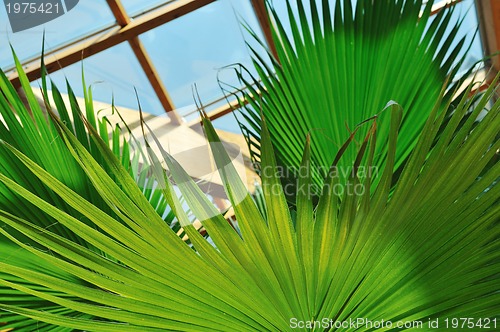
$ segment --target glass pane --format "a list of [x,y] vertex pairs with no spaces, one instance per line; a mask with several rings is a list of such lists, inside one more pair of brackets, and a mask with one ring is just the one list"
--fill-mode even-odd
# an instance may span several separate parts
[[[144,112],[152,113],[157,115],[164,114],[164,111],[139,63],[133,53],[130,47],[127,43],[122,43],[112,48],[97,54],[84,60],[84,66],[86,85],[92,85],[93,96],[94,100],[111,104],[113,95],[115,105],[126,107],[132,109],[138,109],[134,87],[137,89],[141,106]],[[82,90],[81,69],[81,62],[70,66],[51,74],[50,77],[61,91],[65,93],[67,92],[65,81],[66,76],[74,91],[77,96],[83,96]],[[34,81],[32,85],[37,86],[40,84]]]
[[166,0],[168,1],[162,0],[122,0],[121,2],[126,11],[130,17],[134,17],[143,13],[157,6],[167,4],[171,2],[175,2],[177,0]]
[[245,32],[238,20],[237,15],[243,17],[247,24],[260,35],[261,31],[250,2],[246,0],[219,0],[140,36],[170,94],[177,109],[182,115],[193,109],[194,102],[193,93],[193,85],[195,84],[202,101],[206,104],[223,96],[217,80],[218,78],[223,82],[232,86],[240,86],[233,70],[220,68],[239,62],[249,68],[252,67],[250,55],[244,41]]
[[19,32],[13,33],[8,19],[6,8],[3,4],[0,4],[0,67],[5,70],[11,67],[13,63],[12,56],[9,45],[11,43],[21,61],[40,56],[44,30],[45,32],[45,39],[46,51],[56,48],[73,40],[97,31],[114,23],[115,19],[105,1],[97,0],[82,0],[72,9],[65,14],[53,20],[41,25],[25,30]]

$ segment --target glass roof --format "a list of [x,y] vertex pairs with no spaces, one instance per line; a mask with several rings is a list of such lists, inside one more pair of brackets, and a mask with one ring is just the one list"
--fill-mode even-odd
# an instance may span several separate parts
[[[95,55],[84,60],[83,65],[84,67],[86,86],[92,85],[93,96],[94,100],[111,104],[114,95],[115,106],[121,106],[133,109],[138,109],[137,99],[135,93],[134,86],[137,90],[142,109],[146,112],[158,115],[165,114],[164,110],[154,92],[138,61],[134,55],[128,43],[123,43]],[[67,93],[65,80],[67,78],[76,95],[83,95],[82,78],[82,64],[79,62],[51,74],[50,77],[61,92]],[[38,82],[31,84],[39,87]]]
[[122,5],[130,17],[134,17],[143,13],[161,4],[167,4],[165,3],[175,2],[176,0],[148,0],[121,0]]
[[43,35],[45,30],[45,38],[46,52],[65,44],[114,24],[115,19],[109,7],[105,1],[97,0],[85,0],[80,2],[73,9],[58,18],[33,28],[15,33],[13,33],[7,16],[7,12],[4,6],[0,4],[0,68],[6,70],[13,66],[13,61],[9,45],[10,42],[15,49],[16,53],[22,62],[32,58],[40,56]]
[[176,20],[143,34],[140,38],[154,63],[159,74],[166,86],[176,107],[182,109],[188,109],[194,104],[193,93],[193,85],[196,84],[197,90],[203,102],[207,103],[223,96],[217,81],[218,77],[224,83],[238,86],[238,82],[234,73],[231,69],[220,69],[231,64],[240,63],[251,68],[251,59],[243,38],[244,32],[236,15],[241,15],[255,31],[259,31],[259,25],[249,1],[233,0],[220,0],[212,3]]

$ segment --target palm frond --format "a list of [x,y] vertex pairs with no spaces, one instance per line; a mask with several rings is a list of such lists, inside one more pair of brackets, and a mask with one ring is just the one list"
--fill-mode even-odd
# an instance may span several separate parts
[[[90,126],[89,133],[111,175],[96,161],[85,147],[58,118],[52,118],[62,140],[116,218],[94,205],[13,146],[4,142],[3,146],[54,194],[87,219],[86,224],[27,190],[4,174],[0,174],[0,182],[103,253],[91,251],[74,240],[65,238],[29,219],[2,212],[0,218],[9,228],[0,228],[0,232],[48,266],[57,266],[63,273],[53,274],[2,261],[2,285],[72,310],[78,316],[1,303],[0,309],[56,326],[93,331],[145,331],[178,330],[201,331],[254,331],[322,330],[330,328],[313,321],[343,322],[364,318],[373,321],[407,322],[420,321],[427,329],[432,320],[469,316],[472,320],[496,318],[499,303],[498,286],[499,266],[498,233],[500,187],[496,183],[500,170],[498,162],[484,171],[500,147],[496,136],[500,121],[500,101],[496,102],[480,123],[474,121],[495,92],[493,85],[480,99],[472,114],[462,123],[472,104],[464,97],[442,131],[446,115],[439,104],[430,111],[422,132],[396,184],[391,185],[404,116],[402,108],[395,104],[389,106],[386,117],[372,121],[358,147],[353,166],[356,170],[375,165],[377,145],[384,145],[386,164],[377,180],[351,173],[344,182],[337,172],[328,172],[316,209],[312,204],[313,191],[298,191],[295,216],[288,210],[284,189],[276,172],[278,166],[266,120],[262,128],[262,188],[267,219],[263,216],[234,169],[210,122],[203,121],[220,174],[238,220],[238,231],[231,227],[174,159],[166,153],[162,155],[179,190],[210,236],[210,241],[202,237],[189,222],[174,189],[152,154],[152,165],[157,181],[165,181],[164,195],[190,238],[192,246],[187,245],[161,219],[118,159]],[[312,185],[311,158],[313,141],[306,140],[301,166],[309,170],[300,177],[300,186]],[[356,141],[354,132],[338,150],[331,167],[332,171],[348,155],[346,151]],[[19,241],[18,232],[52,252],[48,253]],[[377,134],[384,121],[388,121],[387,140],[379,140]],[[349,192],[347,188],[362,185],[364,192]],[[346,189],[341,195],[335,189],[339,184]],[[358,325],[357,330],[372,330],[365,325]]]
[[[285,169],[284,183],[298,184],[295,172],[300,166],[304,141],[307,135],[311,136],[311,155],[314,182],[320,189],[330,162],[346,137],[365,121],[375,116],[383,119],[387,112],[379,113],[389,101],[396,101],[404,110],[394,167],[401,168],[410,153],[430,112],[443,93],[445,102],[440,104],[440,112],[452,111],[447,102],[456,104],[461,96],[454,96],[455,91],[472,69],[459,73],[469,45],[459,31],[462,21],[455,22],[451,19],[456,7],[443,10],[434,16],[430,16],[433,1],[429,1],[422,10],[422,0],[358,0],[353,8],[352,0],[321,1],[286,0],[287,16],[283,16],[268,2],[268,10],[278,59],[264,57],[249,43],[253,56],[257,78],[243,68],[235,71],[245,88],[242,98],[248,103],[241,115],[241,122],[255,162],[260,163],[259,133],[261,129],[261,113],[268,121],[268,127],[279,158],[280,167]],[[351,169],[361,141],[366,134],[364,127],[357,131],[354,142],[347,150],[338,167],[346,172]],[[378,145],[374,155],[374,164],[379,168],[385,164],[386,146]],[[379,139],[386,139],[389,132],[389,121],[381,121],[377,131]],[[343,182],[347,178],[342,174]]]
[[[165,223],[172,226],[176,231],[180,231],[180,225],[174,221],[174,216],[161,192],[153,187],[139,170],[139,158],[133,158],[133,154],[137,152],[129,141],[120,139],[121,130],[118,126],[109,135],[110,127],[106,118],[95,118],[91,88],[84,90],[85,118],[73,91],[68,82],[69,110],[64,102],[61,94],[55,85],[51,83],[53,105],[50,105],[47,77],[43,74],[41,90],[44,98],[42,106],[34,94],[15,54],[13,53],[26,101],[26,106],[18,93],[10,83],[4,73],[0,71],[0,120],[0,166],[0,174],[15,182],[31,193],[69,214],[80,221],[86,223],[86,217],[58,196],[27,168],[6,146],[14,147],[42,167],[56,179],[70,188],[109,215],[114,217],[114,212],[99,194],[84,171],[73,157],[62,140],[57,127],[49,117],[49,113],[57,113],[64,125],[86,149],[98,163],[105,165],[99,150],[90,136],[86,125],[99,131],[99,135],[125,168],[129,175],[141,189],[142,193],[156,210],[157,214],[163,217]],[[32,221],[38,227],[49,230],[88,249],[103,254],[99,250],[52,217],[0,183],[0,209],[3,214]],[[12,282],[19,282],[19,278],[9,275],[0,267],[0,276],[5,282],[1,288],[1,303],[26,308],[47,308],[47,312],[62,313],[75,317],[89,317],[46,300],[42,300],[32,295],[11,290],[7,285]],[[29,261],[36,261],[36,256],[14,243],[6,237],[0,235],[0,244],[2,248],[0,259],[1,264],[9,263],[18,268],[27,268]],[[15,315],[8,315],[2,313],[0,322],[9,322],[11,326],[17,330],[33,331],[35,325],[39,330],[49,329],[46,325]],[[82,280],[66,273],[56,266],[33,262],[32,270],[43,271],[78,284],[86,284]],[[17,233],[17,239],[34,247],[50,252],[50,249]],[[27,284],[23,281],[24,287],[44,288],[36,284]],[[4,223],[0,223],[1,228],[11,231],[15,231]]]

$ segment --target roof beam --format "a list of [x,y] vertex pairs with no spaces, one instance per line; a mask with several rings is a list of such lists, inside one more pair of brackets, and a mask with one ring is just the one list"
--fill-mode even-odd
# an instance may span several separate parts
[[166,113],[174,123],[179,124],[181,123],[181,119],[175,110],[175,107],[167,91],[165,86],[162,81],[142,43],[138,37],[135,37],[129,41],[131,47],[146,75]]
[[[238,98],[231,101],[230,101],[226,104],[219,107],[211,111],[206,114],[207,118],[211,120],[212,121],[231,113],[235,110],[240,108],[242,106],[240,102],[241,101],[245,106],[248,102],[249,101]],[[199,118],[192,121],[187,124],[190,127],[198,126],[198,125],[202,124],[202,120],[203,119]]]
[[[91,38],[81,40],[62,49],[54,53],[49,53],[45,55],[46,66],[48,73],[53,72],[68,66],[100,52],[111,47],[132,39],[143,33],[153,29],[186,14],[213,2],[217,0],[179,0],[167,4],[138,17],[124,27],[113,27],[95,35]],[[32,81],[40,77],[40,65],[39,60],[37,60],[23,65],[29,80]],[[17,73],[13,73],[8,77],[15,87],[19,87],[20,85]]]
[[[173,123],[180,124],[181,120],[177,113],[174,111],[175,107],[155,67],[138,36],[136,36],[128,40],[128,41],[142,68],[161,103]],[[107,0],[108,5],[116,19],[117,22],[122,28],[130,24],[131,20],[122,5],[120,0]]]
[[[490,51],[491,53],[495,53],[499,51],[500,45],[500,2],[497,0],[490,0],[491,6],[491,12],[493,16],[494,30],[495,31],[491,33],[495,35],[495,43],[492,43]],[[493,63],[497,72],[500,71],[500,56],[498,55],[494,57]]]
[[278,60],[278,57],[272,34],[271,26],[266,7],[265,0],[251,0],[251,2],[263,33],[270,50],[276,60]]
[[130,19],[123,6],[120,0],[106,0],[108,5],[110,8],[115,18],[117,23],[122,27],[123,27],[130,23]]

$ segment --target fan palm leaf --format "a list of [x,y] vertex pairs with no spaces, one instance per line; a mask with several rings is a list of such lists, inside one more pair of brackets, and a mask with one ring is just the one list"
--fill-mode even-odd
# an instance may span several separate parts
[[[85,223],[85,217],[59,197],[25,167],[5,146],[9,144],[25,154],[57,179],[108,214],[113,215],[113,212],[95,189],[85,173],[72,156],[59,136],[57,128],[43,109],[56,110],[64,124],[68,129],[99,163],[104,164],[100,152],[90,138],[82,117],[82,112],[73,91],[68,83],[69,110],[63,101],[63,97],[55,85],[51,84],[53,106],[49,102],[46,76],[41,79],[45,105],[40,105],[32,90],[17,58],[14,52],[14,57],[27,103],[25,104],[4,73],[0,71],[0,120],[0,142],[0,173],[17,183],[27,190]],[[178,231],[180,227],[178,223],[173,223],[174,217],[168,208],[164,197],[159,190],[152,190],[147,178],[138,172],[139,159],[132,155],[134,152],[129,141],[120,139],[120,127],[110,128],[106,118],[96,119],[93,106],[91,89],[85,89],[84,96],[86,123],[97,130],[104,141],[117,157],[130,175],[134,177],[136,182],[151,205],[156,207],[157,214],[163,216],[166,223],[171,224]],[[0,183],[0,210],[13,216],[33,221],[37,227],[49,229],[56,234],[96,252],[103,253],[59,222],[4,186]],[[62,279],[78,283],[82,281],[52,265],[47,265],[43,262],[38,262],[36,256],[20,247],[4,236],[0,235],[1,259],[2,263],[8,262],[19,268],[31,267],[34,271],[45,271]],[[27,308],[38,308],[45,307],[47,312],[62,313],[76,317],[87,317],[71,310],[27,294],[9,290],[2,286],[0,290],[0,303],[8,303]],[[27,331],[53,329],[45,324],[16,315],[8,315],[2,312],[0,322],[9,322],[12,328]],[[12,283],[21,281],[13,276],[5,273],[4,269],[0,268],[0,278]],[[23,242],[46,250],[50,250],[17,233]],[[35,284],[30,285],[38,289],[44,288]],[[0,223],[1,227],[9,229],[7,225]]]
[[[397,182],[393,186],[392,179],[403,120],[403,110],[397,103],[389,106],[387,118],[371,120],[355,156],[353,166],[356,170],[374,165],[377,145],[385,145],[385,165],[376,180],[351,173],[344,183],[336,172],[328,172],[317,207],[312,205],[311,191],[298,190],[295,215],[290,212],[277,171],[278,167],[266,121],[262,123],[262,188],[266,212],[264,217],[239,178],[209,121],[203,121],[220,174],[238,220],[237,229],[231,227],[174,159],[164,152],[162,156],[179,190],[210,236],[211,242],[200,235],[190,223],[174,190],[155,157],[151,156],[157,180],[165,184],[163,193],[190,238],[192,247],[183,242],[155,211],[133,179],[91,125],[87,129],[106,166],[101,166],[74,134],[56,116],[52,119],[62,141],[113,214],[96,206],[10,144],[3,142],[3,146],[54,194],[84,217],[87,223],[77,219],[2,173],[0,181],[8,188],[100,251],[90,250],[75,240],[65,238],[31,220],[2,211],[0,218],[8,227],[0,230],[10,240],[51,268],[38,271],[2,258],[0,283],[14,294],[21,292],[71,310],[73,315],[2,302],[0,309],[56,326],[89,331],[204,331],[373,330],[368,321],[413,324],[419,322],[429,330],[435,319],[445,329],[446,319],[468,317],[474,325],[481,319],[492,327],[498,314],[499,296],[498,292],[499,260],[498,236],[499,206],[498,163],[485,169],[500,148],[496,135],[500,122],[500,101],[496,102],[481,122],[474,121],[495,93],[493,85],[475,105],[464,97],[443,129],[444,113],[440,104],[434,105]],[[312,138],[306,140],[301,165],[307,172],[301,173],[300,186],[311,187]],[[344,157],[356,134],[352,133],[338,151],[331,166],[333,170]],[[365,191],[339,194],[333,189],[336,185],[365,187]],[[389,121],[387,140],[379,140],[376,134],[384,121]],[[21,242],[19,233],[51,251],[47,252]],[[353,328],[344,322],[364,320]],[[51,275],[52,266],[65,273]],[[462,122],[471,107],[474,113]]]
[[[443,100],[456,100],[455,89],[468,73],[459,73],[469,45],[459,31],[463,20],[452,20],[456,7],[445,9],[431,17],[432,0],[422,7],[422,0],[384,0],[380,1],[362,0],[354,2],[350,0],[322,1],[286,0],[287,16],[279,14],[271,2],[267,1],[273,39],[277,52],[277,59],[262,56],[255,47],[249,46],[253,54],[256,77],[242,67],[236,73],[245,87],[241,100],[247,103],[240,122],[257,166],[260,161],[260,148],[261,112],[268,121],[268,125],[284,175],[284,182],[296,185],[305,136],[311,135],[311,157],[314,183],[319,192],[330,162],[343,141],[359,124],[379,113],[390,99],[396,102],[404,109],[398,147],[394,167],[401,167],[413,148],[429,114],[442,90],[447,91]],[[346,150],[344,159],[338,164],[341,177],[345,180],[356,155],[358,146],[354,144]],[[381,167],[385,162],[384,144],[375,150],[374,165]],[[389,131],[389,120],[381,123],[377,131],[380,138],[386,139]],[[355,140],[360,142],[366,133],[364,128],[356,133]],[[443,102],[441,111],[448,104]]]

